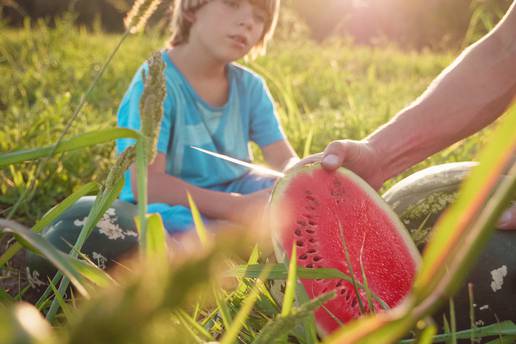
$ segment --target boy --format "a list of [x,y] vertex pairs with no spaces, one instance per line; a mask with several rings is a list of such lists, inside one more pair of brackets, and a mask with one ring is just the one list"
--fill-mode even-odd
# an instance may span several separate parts
[[[274,30],[279,10],[279,0],[177,0],[175,4],[170,48],[161,53],[165,63],[166,93],[164,104],[164,113],[158,141],[158,156],[149,167],[148,182],[149,212],[161,214],[165,226],[169,233],[182,232],[194,227],[186,196],[187,191],[191,194],[202,214],[210,220],[223,220],[246,225],[257,219],[257,213],[266,203],[274,179],[249,173],[246,169],[204,154],[191,148],[196,146],[247,161],[252,160],[247,142],[254,141],[259,145],[268,164],[279,171],[297,160],[297,156],[286,139],[281,129],[268,91],[262,79],[254,73],[233,62],[249,54],[253,56],[263,51]],[[140,69],[133,80],[121,103],[118,114],[118,126],[140,129],[139,100],[144,88]],[[135,202],[136,181],[135,168],[126,173],[125,184],[120,197],[126,201]],[[120,153],[132,142],[128,140],[119,140],[116,146]]]

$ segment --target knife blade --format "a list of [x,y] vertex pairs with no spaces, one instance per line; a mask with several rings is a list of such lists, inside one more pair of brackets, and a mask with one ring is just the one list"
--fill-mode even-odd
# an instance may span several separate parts
[[203,153],[232,163],[238,165],[245,167],[257,172],[281,178],[285,176],[285,174],[281,172],[259,165],[240,160],[229,156],[211,151],[201,148],[194,146],[189,146],[192,148]]

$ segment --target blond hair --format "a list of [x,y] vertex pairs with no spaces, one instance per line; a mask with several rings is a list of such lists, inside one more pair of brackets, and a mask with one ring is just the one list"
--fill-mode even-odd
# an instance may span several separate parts
[[[212,0],[174,0],[172,19],[170,28],[172,33],[169,44],[172,47],[182,44],[188,41],[190,30],[192,24],[185,16],[185,12],[189,10],[195,10]],[[264,9],[267,15],[262,35],[257,44],[250,50],[248,56],[255,57],[258,55],[263,55],[266,51],[267,43],[271,40],[277,23],[279,11],[280,0],[248,0],[254,5],[256,5]]]

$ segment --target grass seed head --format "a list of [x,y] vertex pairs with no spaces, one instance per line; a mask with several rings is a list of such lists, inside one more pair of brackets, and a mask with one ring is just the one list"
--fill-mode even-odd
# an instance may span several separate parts
[[137,0],[129,12],[124,20],[125,27],[131,33],[135,33],[141,31],[145,26],[148,20],[157,8],[161,2],[161,0]]
[[133,164],[135,160],[136,154],[135,146],[134,145],[127,148],[123,153],[118,156],[117,160],[109,172],[103,187],[103,193],[107,192],[116,186],[118,182],[123,176],[124,172],[129,168],[131,164]]
[[148,62],[148,76],[143,71],[144,89],[140,103],[141,125],[141,130],[146,139],[146,155],[150,164],[158,153],[156,147],[163,113],[163,101],[166,93],[164,73],[165,66],[160,53],[158,52],[152,55]]

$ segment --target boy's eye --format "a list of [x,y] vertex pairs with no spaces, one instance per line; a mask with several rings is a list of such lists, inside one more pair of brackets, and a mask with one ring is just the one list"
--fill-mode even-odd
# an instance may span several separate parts
[[258,22],[262,23],[265,22],[266,18],[266,15],[264,11],[262,10],[255,10],[253,15],[255,20]]
[[227,5],[232,8],[237,9],[240,7],[240,1],[238,0],[224,0],[223,2]]

